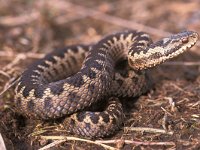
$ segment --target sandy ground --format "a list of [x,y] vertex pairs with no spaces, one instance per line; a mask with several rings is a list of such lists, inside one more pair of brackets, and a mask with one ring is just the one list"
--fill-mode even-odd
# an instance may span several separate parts
[[5,144],[8,150],[17,149],[39,149],[39,148],[56,150],[59,149],[74,149],[78,150],[99,149],[121,149],[125,150],[134,149],[200,149],[200,83],[199,68],[200,62],[199,43],[189,51],[178,57],[151,70],[151,74],[155,85],[148,93],[136,99],[127,100],[126,107],[126,120],[123,127],[116,135],[97,141],[85,140],[67,135],[67,133],[58,122],[44,122],[27,118],[17,113],[13,103],[14,97],[14,85],[12,86],[13,81],[15,81],[29,64],[56,48],[72,44],[83,43],[93,43],[97,41],[107,34],[128,29],[142,30],[150,34],[155,41],[172,33],[176,33],[186,29],[200,32],[200,0],[176,0],[172,1],[168,0],[125,0],[121,1],[113,0],[98,0],[94,1],[72,0],[31,1],[23,0],[0,0],[0,90],[2,93],[0,99],[0,132],[3,139],[1,142]]

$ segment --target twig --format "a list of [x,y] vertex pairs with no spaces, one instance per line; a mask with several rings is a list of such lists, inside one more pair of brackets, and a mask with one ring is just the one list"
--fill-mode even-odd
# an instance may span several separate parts
[[165,109],[166,108],[161,107],[162,110],[166,113],[171,116],[174,116],[169,112]]
[[[61,136],[39,136],[43,139],[49,140],[47,139],[56,140],[61,140],[70,141],[70,140],[75,141],[80,141],[94,144],[104,147],[105,149],[112,150],[117,150],[119,149],[103,144],[104,143],[100,143],[93,141],[89,140],[75,137]],[[61,141],[63,142],[65,141]]]
[[17,55],[16,57],[15,53],[9,53],[9,54],[8,56],[6,52],[0,52],[0,57],[9,57],[13,58],[14,56],[14,60],[12,61],[1,69],[4,70],[12,70],[13,66],[14,66],[20,62],[22,60],[24,60],[28,58],[40,59],[44,57],[44,54],[32,53],[28,53],[24,54],[26,53],[21,53],[17,54]]
[[80,15],[69,18],[68,15],[63,15],[65,16],[60,16],[56,18],[55,19],[56,24],[60,25],[65,24],[71,22],[77,21],[78,20],[83,19],[89,16],[85,15]]
[[173,146],[176,144],[173,142],[155,142],[141,141],[125,140],[121,139],[111,140],[97,140],[93,141],[85,139],[78,138],[76,137],[60,136],[41,136],[41,138],[47,140],[51,139],[52,140],[56,140],[55,142],[51,143],[40,149],[38,150],[45,150],[56,145],[66,141],[71,140],[80,141],[94,144],[98,145],[110,150],[118,150],[118,148],[116,148],[106,145],[107,144],[114,144],[124,142],[122,143],[128,144],[132,144],[137,146],[140,145],[147,145],[145,146],[149,145],[150,146],[155,145],[159,146],[160,145],[169,145]]
[[153,128],[143,127],[124,127],[125,130],[134,131],[151,132],[149,133],[159,133],[173,135],[173,132],[169,131],[171,132],[165,131],[167,130]]
[[162,64],[165,65],[175,65],[178,66],[176,65],[187,66],[200,66],[200,62],[179,62],[175,61],[173,62],[166,62]]
[[[141,145],[173,145],[174,147],[175,143],[173,142],[152,142],[144,141],[146,142],[142,141],[144,142],[129,140],[124,140],[124,143],[128,144]],[[116,139],[118,140],[96,140],[95,142],[99,143],[108,144],[121,142],[121,139]]]
[[66,141],[67,140],[63,139],[61,140],[57,140],[39,149],[40,150],[45,150],[50,149],[50,148],[55,146]]
[[7,70],[8,69],[9,70],[15,66],[17,64],[18,64],[19,61],[25,59],[26,59],[26,55],[20,54],[22,55],[18,54],[20,55],[17,55],[15,59],[10,63],[3,68],[4,71],[4,69]]
[[8,83],[8,85],[4,87],[3,91],[1,92],[0,93],[0,97],[9,89],[12,87],[18,82],[19,78],[18,79],[14,78],[13,78],[8,82],[10,82],[12,83]]
[[2,150],[6,150],[6,147],[2,136],[0,132],[0,149]]
[[14,57],[19,57],[19,55],[23,55],[27,58],[39,59],[44,57],[45,55],[46,54],[38,53],[34,53],[30,52],[26,53],[18,53],[17,56],[16,55],[16,53],[11,52],[7,53],[6,51],[0,51],[0,57],[12,57],[13,58]]
[[11,26],[9,27],[16,26],[17,26],[30,23],[31,22],[38,18],[40,14],[39,12],[29,12],[31,13],[24,14],[16,17],[10,16],[0,17],[0,25],[7,26]]
[[11,78],[10,75],[5,72],[1,70],[0,69],[0,74],[1,74],[9,79]]

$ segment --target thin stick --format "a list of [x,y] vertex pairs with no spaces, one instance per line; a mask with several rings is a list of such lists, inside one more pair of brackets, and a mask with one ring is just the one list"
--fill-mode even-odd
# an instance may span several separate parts
[[0,132],[0,149],[2,150],[6,150],[6,147],[2,136]]
[[118,150],[118,149],[104,144],[89,140],[75,137],[61,136],[39,136],[43,139],[49,140],[47,139],[55,140],[59,140],[57,139],[62,140],[69,141],[70,140],[75,141],[79,141],[95,144],[101,146],[109,150]]
[[[11,83],[8,84],[8,86],[4,87],[3,91],[2,92],[0,92],[0,98],[8,90],[12,87],[18,82],[19,78],[17,79],[16,78],[12,78],[9,82],[11,82]],[[12,82],[13,81],[13,82]]]
[[46,147],[44,147],[39,150],[44,150],[48,148],[52,147],[60,143],[64,142],[68,140],[72,140],[85,142],[95,144],[103,147],[110,150],[118,150],[118,148],[116,148],[106,145],[107,144],[114,144],[124,142],[122,143],[128,144],[132,144],[137,146],[140,145],[147,145],[145,146],[150,145],[148,146],[157,145],[157,146],[164,145],[170,145],[174,146],[176,144],[173,142],[155,142],[141,141],[125,140],[121,139],[111,140],[97,140],[93,141],[85,139],[78,138],[76,137],[60,136],[41,136],[42,139],[46,139],[47,140],[49,139],[53,140],[57,140],[57,141],[45,146]]
[[151,132],[149,133],[159,133],[173,135],[173,132],[169,132],[165,130],[161,129],[152,128],[142,127],[124,127],[125,130],[134,131]]
[[[144,142],[136,141],[128,140],[124,140],[122,141],[127,144],[142,145],[175,145],[175,143],[173,142],[147,142],[149,141]],[[97,140],[94,142],[108,144],[121,142],[122,140],[120,139],[116,139],[118,140]]]
[[16,53],[12,52],[8,53],[4,51],[0,51],[0,57],[12,57],[13,58],[14,57],[19,57],[19,55],[24,55],[23,59],[25,56],[27,58],[40,59],[44,57],[45,55],[46,54],[38,53],[34,53],[30,52],[26,53],[18,53],[17,56],[16,55]]
[[6,26],[10,26],[10,27],[14,26],[18,26],[23,24],[27,24],[33,21],[39,17],[40,13],[38,12],[29,12],[31,13],[21,15],[16,17],[10,16],[8,16],[0,17],[0,25]]
[[39,149],[40,150],[45,150],[50,149],[50,148],[60,144],[61,143],[65,142],[67,140],[62,140],[64,139],[61,140],[57,140]]
[[5,72],[1,70],[0,69],[0,74],[1,74],[9,79],[11,78],[10,75]]
[[176,65],[187,66],[200,66],[200,62],[179,62],[175,61],[173,62],[166,62],[162,64],[165,65],[173,65],[178,66]]

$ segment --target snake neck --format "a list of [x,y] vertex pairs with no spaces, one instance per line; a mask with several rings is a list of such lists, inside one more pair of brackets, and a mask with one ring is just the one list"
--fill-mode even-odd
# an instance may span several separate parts
[[152,42],[150,38],[146,33],[142,32],[138,32],[134,30],[133,31],[129,31],[121,32],[114,34],[108,36],[99,41],[98,43],[92,46],[90,51],[83,64],[82,69],[87,68],[100,68],[99,70],[107,70],[108,73],[112,73],[114,69],[113,69],[119,61],[126,59],[127,59],[129,52],[138,53],[141,51],[144,51],[146,47],[148,47]]

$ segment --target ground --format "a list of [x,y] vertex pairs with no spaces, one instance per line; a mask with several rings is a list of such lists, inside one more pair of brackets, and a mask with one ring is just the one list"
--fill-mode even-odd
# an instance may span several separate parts
[[128,29],[142,30],[150,34],[155,41],[172,33],[176,33],[183,30],[192,30],[198,32],[200,31],[200,4],[199,0],[178,0],[174,1],[166,0],[126,0],[122,1],[112,0],[98,0],[94,1],[72,0],[67,1],[61,0],[42,1],[12,0],[5,1],[1,0],[0,5],[0,89],[1,93],[0,100],[0,132],[7,149],[75,149],[79,150],[86,149],[122,149],[126,150],[133,149],[200,149],[200,84],[199,65],[200,55],[199,51],[200,43],[198,42],[191,50],[176,58],[155,68],[151,69],[151,74],[154,82],[154,86],[147,94],[143,95],[136,99],[131,99],[127,100],[126,120],[123,127],[116,135],[96,141],[86,140],[80,137],[76,138],[72,136],[67,135],[67,133],[58,122],[51,122],[45,123],[41,121],[27,118],[17,113],[17,109],[14,105],[14,82],[29,64],[56,48],[72,44],[83,43],[93,43],[97,41],[107,34]]

